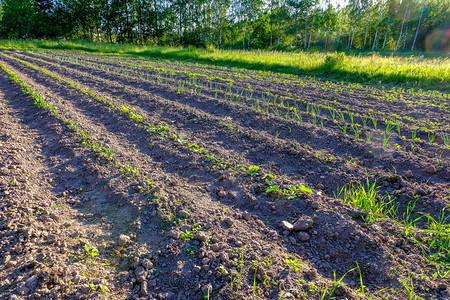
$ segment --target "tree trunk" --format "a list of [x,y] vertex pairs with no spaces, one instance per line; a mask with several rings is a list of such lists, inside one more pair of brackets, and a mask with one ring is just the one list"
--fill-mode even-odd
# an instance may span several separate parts
[[295,33],[296,31],[295,36],[295,49],[297,49],[298,43],[298,20],[296,17],[295,22]]
[[384,39],[382,48],[384,51],[385,47],[386,41],[387,40],[387,36],[389,28],[390,22],[391,17],[389,15],[388,22],[386,30]]
[[313,31],[313,27],[315,18],[315,14],[313,15],[313,19],[312,21],[310,34],[308,44],[308,49],[310,48],[311,40]]
[[338,38],[337,43],[337,48],[339,45],[341,36],[342,24],[342,20],[343,16],[342,15],[340,22],[340,26]]
[[245,49],[245,27],[243,24],[243,49]]
[[248,47],[250,50],[250,37],[251,31],[249,30],[251,30],[250,26],[250,22],[248,25]]
[[325,42],[324,49],[327,50],[328,34],[329,29],[328,26],[328,22],[326,22],[326,37]]
[[409,7],[409,3],[407,7],[406,7],[404,16],[401,27],[399,38],[396,45],[394,52],[396,52],[402,36],[404,23],[406,19],[407,12]]
[[364,41],[363,47],[365,50],[367,36],[368,32],[369,24],[369,18],[367,18],[366,23],[366,29]]
[[304,46],[305,50],[307,48],[307,44],[308,30],[308,12],[306,12],[305,27],[305,35]]
[[406,23],[405,33],[404,38],[402,50],[403,50],[405,49],[407,36],[408,30],[408,23]]
[[374,39],[373,47],[372,48],[372,52],[378,45],[378,41],[377,36],[378,32],[379,24],[381,20],[382,14],[384,3],[382,2],[381,4],[379,18],[377,24],[376,31]]
[[272,19],[270,22],[270,46],[272,49],[273,45],[273,33],[272,26],[273,28]]
[[422,5],[422,7],[420,17],[418,23],[418,24],[415,35],[414,39],[412,44],[411,51],[413,51],[414,47],[417,37],[418,32],[420,25],[423,12],[424,8],[424,5]]
[[281,28],[281,15],[279,12],[278,25],[278,44],[277,44],[279,48],[280,44],[281,30],[280,26]]
[[222,19],[219,24],[220,28],[219,31],[220,29],[219,36],[219,49],[222,49]]

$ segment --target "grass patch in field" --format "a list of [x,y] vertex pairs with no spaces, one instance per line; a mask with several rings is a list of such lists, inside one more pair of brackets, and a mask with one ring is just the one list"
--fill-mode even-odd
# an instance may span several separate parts
[[413,55],[407,57],[395,56],[384,57],[378,54],[368,55],[346,55],[342,53],[331,53],[305,52],[301,51],[291,52],[256,50],[249,51],[235,50],[212,50],[198,49],[194,47],[184,48],[159,47],[139,45],[126,45],[73,41],[18,41],[2,40],[0,44],[0,49],[52,49],[103,53],[124,54],[204,62],[210,64],[258,70],[264,70],[297,75],[315,76],[335,81],[352,82],[376,85],[382,84],[444,91],[450,92],[450,58],[425,58],[420,52],[418,57]]

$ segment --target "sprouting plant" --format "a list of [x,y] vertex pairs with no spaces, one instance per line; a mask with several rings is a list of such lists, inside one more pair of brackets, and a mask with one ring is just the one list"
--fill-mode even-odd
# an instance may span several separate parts
[[313,118],[312,123],[314,126],[317,124],[317,117],[315,112],[313,110],[311,113]]
[[430,144],[432,144],[434,141],[436,136],[435,131],[428,131],[428,139]]
[[151,134],[158,135],[162,137],[167,137],[167,132],[171,129],[167,126],[161,125],[152,125],[152,124],[147,128],[147,132]]
[[407,279],[403,277],[400,278],[399,281],[408,293],[409,295],[409,299],[412,300],[418,300],[423,299],[417,295],[416,294],[415,292],[413,280],[411,276],[409,276],[408,279]]
[[347,135],[347,127],[348,129],[347,125],[348,126],[345,122],[342,126],[338,123],[340,122],[336,122],[336,123],[341,130],[343,131],[344,135]]
[[391,118],[388,122],[387,120],[386,133],[390,133],[394,127],[395,125],[394,120],[393,122]]
[[372,110],[369,114],[370,119],[371,118],[374,128],[377,129],[377,122],[378,122],[373,111]]
[[180,235],[180,239],[184,241],[185,242],[186,242],[192,238],[193,238],[194,234],[193,231],[185,231],[187,232],[182,232]]
[[370,143],[374,133],[372,132],[367,132],[366,135],[366,142],[369,144]]
[[442,132],[443,141],[445,146],[450,147],[450,143],[449,132],[448,134],[447,130],[446,130]]
[[276,143],[278,139],[278,137],[280,134],[281,133],[277,131],[275,136],[274,141]]
[[360,116],[363,126],[364,130],[367,126],[368,124],[368,117],[364,114],[361,116]]
[[302,263],[297,259],[291,259],[292,255],[286,253],[282,254],[285,256],[285,261],[290,271],[291,270],[292,270],[296,272],[300,271],[302,269],[308,268],[308,266],[306,263]]
[[186,253],[190,255],[195,255],[195,252],[197,248],[197,246],[194,245],[187,247],[185,250]]
[[238,264],[239,268],[239,272],[235,274],[235,275],[232,280],[231,285],[231,289],[233,289],[234,283],[240,279],[242,275],[243,271],[244,261],[244,257],[245,249],[243,249],[241,255],[240,260],[235,259],[234,263]]
[[383,148],[386,149],[389,144],[389,140],[392,135],[392,134],[389,135],[385,133],[383,133]]
[[279,192],[280,190],[280,186],[275,184],[270,185],[268,188],[267,188],[265,193],[268,194],[276,192]]
[[262,178],[264,181],[265,179],[265,184],[270,186],[274,184],[273,181],[274,180],[276,179],[276,175],[270,174],[270,173],[268,174],[264,174]]
[[412,138],[411,138],[414,142],[416,140],[417,132],[416,128],[415,130],[412,130],[411,135],[412,133]]
[[333,122],[336,118],[336,110],[334,108],[330,107],[328,109],[332,118]]
[[354,120],[353,113],[348,110],[347,113],[350,119],[352,124],[354,124]]
[[260,168],[261,167],[252,165],[248,167],[248,171],[245,174],[251,177],[252,181],[254,176],[258,175],[258,172]]
[[122,166],[122,171],[124,174],[128,174],[131,173],[131,168],[130,163],[128,160],[125,165]]
[[323,150],[320,150],[315,156],[316,158],[320,160],[321,158],[321,157]]
[[359,141],[360,134],[362,130],[363,129],[358,128],[360,127],[360,124],[356,123],[354,124],[352,124],[351,127],[353,130],[357,141],[358,139]]
[[341,119],[341,121],[345,123],[345,117],[344,112],[343,112],[340,110],[336,110]]
[[92,247],[87,244],[86,243],[84,250],[85,248],[85,254],[84,252],[83,258],[87,258],[88,257],[93,258],[99,255],[98,250],[94,247]]

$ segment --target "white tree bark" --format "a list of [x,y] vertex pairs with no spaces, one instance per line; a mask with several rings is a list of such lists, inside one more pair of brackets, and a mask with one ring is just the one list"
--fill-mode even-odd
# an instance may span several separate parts
[[399,38],[396,45],[394,52],[397,51],[398,47],[399,44],[402,36],[404,23],[406,19],[407,11],[408,13],[409,3],[407,7],[406,7],[404,16],[401,27]]
[[386,30],[384,39],[382,49],[384,50],[387,38],[387,36],[389,28],[391,18],[389,15],[388,22]]
[[422,7],[419,20],[414,39],[412,44],[411,51],[413,51],[415,44],[418,32],[420,25],[423,12],[424,8],[424,5],[422,5]]
[[308,30],[308,11],[306,12],[305,27],[305,33],[304,48],[307,48],[307,44]]
[[379,18],[377,24],[376,31],[374,39],[373,48],[372,46],[372,51],[374,50],[377,45],[378,47],[378,41],[377,37],[379,24],[381,20],[383,8],[384,8],[384,5],[383,0],[380,7],[380,11]]
[[369,25],[368,27],[369,22],[369,18],[367,18],[366,23],[366,29],[364,41],[363,47],[364,49],[366,45],[366,41],[368,32]]
[[308,44],[308,49],[310,48],[311,40],[313,31],[313,27],[315,18],[315,14],[313,15],[313,19],[312,21],[310,34]]

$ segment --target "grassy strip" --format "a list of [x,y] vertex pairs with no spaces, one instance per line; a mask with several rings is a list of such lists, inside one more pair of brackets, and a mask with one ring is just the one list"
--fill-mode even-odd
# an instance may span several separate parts
[[297,75],[317,76],[322,78],[340,82],[355,82],[367,84],[385,84],[426,89],[434,89],[446,92],[450,92],[450,60],[446,58],[427,59],[422,57],[382,57],[375,54],[371,56],[346,56],[342,53],[329,54],[310,52],[294,52],[260,51],[218,50],[210,51],[193,48],[184,49],[180,48],[158,47],[135,45],[122,45],[103,43],[64,41],[0,41],[0,48],[7,49],[53,49],[102,53],[125,54],[154,57],[171,58],[182,60],[192,60],[210,64],[258,70],[266,70]]
[[[373,223],[386,217],[396,220],[402,225],[404,236],[419,244],[429,260],[449,271],[446,274],[450,273],[450,225],[448,222],[450,216],[445,216],[444,210],[437,219],[432,217],[430,214],[418,212],[421,216],[414,219],[413,215],[415,213],[415,202],[410,201],[407,206],[405,211],[401,216],[398,211],[398,204],[394,203],[394,199],[387,195],[384,197],[380,197],[377,192],[379,188],[375,179],[371,184],[368,177],[365,183],[348,184],[341,189],[337,196],[341,196],[345,204],[349,204],[362,209],[368,214],[362,217],[366,223]],[[427,220],[427,228],[424,229],[418,228],[419,222],[423,217]]]
[[201,155],[205,160],[211,162],[215,168],[226,170],[244,170],[244,175],[248,175],[252,179],[257,176],[263,184],[270,185],[266,192],[267,194],[272,193],[287,197],[289,199],[306,196],[308,194],[313,194],[312,190],[303,185],[298,186],[290,185],[284,188],[272,181],[276,179],[276,176],[271,174],[258,174],[259,166],[248,166],[248,168],[242,165],[237,165],[216,157],[214,153],[210,152],[197,144],[175,133],[170,133],[170,126],[159,124],[152,124],[144,120],[142,116],[134,112],[134,109],[127,106],[115,106],[113,99],[106,99],[94,92],[84,88],[78,84],[68,80],[64,79],[57,75],[45,69],[41,68],[22,60],[4,54],[0,54],[21,63],[30,68],[53,78],[79,91],[92,97],[97,101],[103,103],[114,111],[127,117],[135,123],[145,128],[149,134],[159,136],[164,139],[168,138],[176,143],[189,150],[193,153]]

